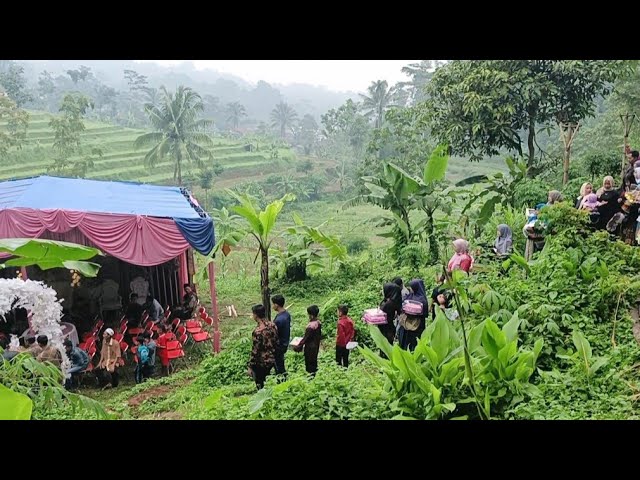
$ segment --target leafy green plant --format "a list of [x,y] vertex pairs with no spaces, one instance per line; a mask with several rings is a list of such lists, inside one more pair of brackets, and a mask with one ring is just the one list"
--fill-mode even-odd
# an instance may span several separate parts
[[446,418],[456,410],[456,399],[460,392],[466,390],[463,385],[465,366],[461,342],[451,323],[442,315],[438,315],[436,321],[425,330],[414,352],[405,351],[397,345],[391,346],[377,328],[371,327],[371,335],[377,346],[383,351],[387,358],[383,358],[367,347],[360,348],[364,357],[372,363],[380,368],[387,378],[386,388],[397,399],[392,405],[398,414],[395,418],[429,419]]
[[518,348],[518,331],[521,321],[517,312],[505,323],[501,329],[489,318],[472,329],[469,336],[469,348],[473,355],[479,356],[477,380],[480,389],[484,391],[484,408],[487,415],[503,414],[505,410],[524,400],[525,395],[534,395],[538,393],[536,389],[529,381],[536,368],[536,362],[543,345],[543,339],[536,340],[532,351]]
[[565,355],[558,355],[558,357],[564,359],[572,361],[575,366],[579,368],[588,380],[592,378],[598,370],[607,364],[609,360],[604,356],[594,356],[593,351],[589,342],[585,336],[580,331],[574,330],[572,337],[573,343],[575,347],[575,352],[570,351]]
[[516,187],[526,179],[527,171],[527,164],[523,161],[517,161],[510,157],[506,157],[505,162],[509,170],[508,177],[501,172],[497,172],[491,176],[482,175],[468,178],[461,181],[455,185],[462,186],[477,183],[483,184],[479,190],[470,192],[469,200],[462,211],[463,214],[472,207],[477,208],[480,200],[489,195],[482,205],[479,215],[477,219],[477,223],[482,226],[487,223],[494,213],[496,206],[500,204],[504,206],[515,207],[516,199]]
[[32,419],[37,419],[45,416],[53,410],[60,408],[71,407],[73,412],[84,411],[103,419],[109,417],[101,404],[93,399],[77,394],[68,392],[62,385],[63,376],[59,368],[48,362],[42,363],[38,361],[29,353],[20,353],[9,361],[4,359],[0,371],[0,384],[16,393],[27,396],[33,403]]
[[294,211],[293,216],[295,225],[287,229],[284,234],[287,241],[286,251],[280,250],[275,258],[280,262],[282,272],[287,280],[294,281],[307,279],[307,269],[311,274],[325,268],[325,260],[328,260],[328,267],[330,271],[334,264],[339,264],[345,260],[347,255],[346,249],[341,243],[338,237],[328,235],[320,230],[324,223],[316,227],[310,227],[304,224],[302,218]]
[[367,238],[361,237],[357,237],[349,239],[345,242],[345,246],[349,255],[354,255],[362,252],[366,250],[370,247],[371,243]]
[[388,404],[388,398],[383,389],[380,378],[357,365],[353,364],[346,370],[336,365],[331,353],[324,353],[320,359],[322,367],[311,381],[306,374],[300,373],[289,374],[288,381],[278,384],[269,379],[266,387],[248,398],[237,398],[237,394],[246,392],[228,388],[219,389],[208,396],[204,402],[206,418],[215,418],[226,419],[233,418],[283,420],[342,420],[353,419],[368,420],[389,418],[392,414]]
[[[215,254],[225,242],[233,246],[243,238],[250,235],[257,241],[258,251],[256,257],[261,256],[261,284],[262,302],[265,307],[267,318],[270,318],[270,310],[271,306],[269,284],[269,250],[273,241],[272,231],[279,215],[286,202],[294,200],[294,196],[287,194],[280,199],[272,202],[262,211],[257,210],[255,199],[247,194],[240,195],[228,189],[227,193],[238,201],[239,205],[232,207],[231,210],[241,217],[244,222],[234,234],[230,233],[222,243],[218,242],[211,255]],[[199,273],[199,278],[203,280],[208,277],[207,266],[214,259],[209,255]]]

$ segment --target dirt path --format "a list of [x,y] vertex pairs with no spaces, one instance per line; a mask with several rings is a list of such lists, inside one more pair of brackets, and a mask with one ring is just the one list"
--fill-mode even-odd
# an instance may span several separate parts
[[163,396],[167,394],[173,390],[172,386],[163,385],[155,387],[135,395],[128,400],[128,406],[134,408],[139,407],[143,402],[152,397],[156,397]]

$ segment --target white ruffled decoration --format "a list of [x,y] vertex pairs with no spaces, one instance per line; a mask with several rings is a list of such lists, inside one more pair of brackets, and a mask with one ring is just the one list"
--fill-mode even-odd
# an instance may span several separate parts
[[0,318],[5,321],[4,315],[13,308],[21,307],[31,312],[31,328],[37,335],[47,335],[50,344],[59,349],[62,355],[62,371],[66,376],[66,372],[70,367],[70,363],[63,345],[63,334],[61,325],[62,311],[62,306],[55,290],[39,281],[15,279],[0,279]]

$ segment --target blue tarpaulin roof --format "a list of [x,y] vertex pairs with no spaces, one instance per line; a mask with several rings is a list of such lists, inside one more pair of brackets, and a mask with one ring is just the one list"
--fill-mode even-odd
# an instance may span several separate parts
[[58,209],[97,213],[140,215],[153,217],[172,218],[189,243],[200,253],[209,254],[214,245],[213,222],[207,214],[190,202],[188,192],[178,187],[150,185],[128,182],[104,181],[43,176],[32,178],[0,182],[0,208]]

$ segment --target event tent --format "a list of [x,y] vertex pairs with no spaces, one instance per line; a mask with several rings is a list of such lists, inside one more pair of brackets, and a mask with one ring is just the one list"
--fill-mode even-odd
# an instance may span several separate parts
[[[40,176],[30,178],[0,182],[0,238],[48,238],[97,247],[105,253],[131,265],[150,267],[172,260],[179,261],[180,295],[183,283],[191,280],[187,263],[192,249],[204,255],[210,254],[215,244],[213,221],[185,188],[123,182]],[[217,316],[213,263],[209,263],[210,285],[214,315]]]

